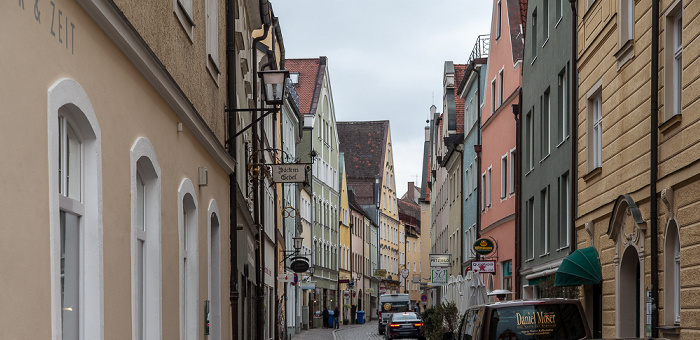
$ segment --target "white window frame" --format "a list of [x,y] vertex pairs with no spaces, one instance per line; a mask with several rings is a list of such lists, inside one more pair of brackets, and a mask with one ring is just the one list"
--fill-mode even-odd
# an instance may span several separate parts
[[504,99],[504,67],[502,67],[498,74],[498,105],[499,109],[500,107],[503,103]]
[[196,339],[198,334],[199,316],[199,294],[198,237],[198,217],[197,198],[193,183],[189,178],[183,178],[178,191],[178,215],[179,245],[179,284],[180,298],[179,302],[180,314],[180,340],[186,340]]
[[194,21],[192,0],[173,0],[173,10],[177,19],[184,31],[188,37],[191,43],[193,42],[193,31],[195,26]]
[[[152,143],[146,137],[139,137],[132,146],[130,150],[131,190],[131,217],[132,233],[131,237],[132,285],[132,339],[162,339],[162,293],[161,222],[161,169]],[[139,221],[139,202],[137,193],[140,179],[145,189],[144,195],[143,220]],[[139,226],[140,222],[144,225],[143,229]],[[141,243],[142,249],[138,251]]]
[[664,302],[664,323],[667,325],[676,325],[680,326],[681,319],[680,310],[681,312],[680,289],[680,271],[681,267],[680,265],[681,249],[679,229],[678,224],[674,217],[667,222],[664,244],[665,242],[664,263],[664,291],[666,292]]
[[666,121],[682,113],[682,55],[683,51],[682,30],[682,1],[676,0],[665,13],[665,35],[664,60],[665,64],[664,71],[665,75],[664,80],[664,97],[665,101],[664,110],[664,120]]
[[549,87],[545,92],[543,96],[542,105],[542,120],[541,139],[543,144],[542,147],[542,159],[544,159],[550,154],[551,150],[551,93]]
[[486,192],[486,172],[483,172],[481,177],[481,183],[482,187],[481,194],[481,210],[484,211],[486,210],[486,201],[485,199],[486,195],[485,190]]
[[498,78],[494,77],[491,83],[491,111],[492,115],[495,111],[496,109],[496,103],[497,105],[496,98],[497,83],[496,85],[497,79]]
[[492,166],[489,166],[487,170],[487,184],[488,188],[487,195],[487,203],[488,207],[491,207],[492,201]]
[[568,137],[568,93],[568,87],[566,67],[558,74],[558,88],[559,96],[558,100],[559,118],[558,126],[559,138],[560,146]]
[[507,193],[507,187],[508,165],[508,152],[501,157],[501,173],[500,192],[500,196],[501,200],[502,200],[506,199]]
[[515,193],[515,159],[516,155],[515,154],[516,148],[511,148],[509,154],[510,152],[510,157],[509,178],[510,183],[509,188],[509,194],[512,195]]
[[541,192],[541,202],[542,206],[541,209],[542,215],[541,217],[543,230],[542,231],[543,237],[541,237],[544,243],[542,249],[541,257],[549,255],[549,244],[550,240],[549,235],[551,231],[550,224],[550,201],[549,188],[547,185]]
[[618,18],[618,34],[619,40],[618,47],[621,48],[629,41],[634,39],[634,14],[635,0],[618,0],[619,17]]
[[594,169],[602,167],[602,138],[603,128],[602,119],[603,115],[602,108],[602,84],[600,80],[589,92],[587,96],[588,100],[588,146],[588,172],[593,171]]
[[497,3],[496,16],[497,14],[496,27],[496,40],[497,40],[501,37],[502,15],[502,4],[501,0],[498,0]]
[[206,0],[206,21],[205,25],[206,37],[206,63],[208,71],[217,85],[219,84],[220,69],[219,65],[219,38],[218,15],[218,0]]
[[[79,243],[80,271],[78,284],[79,296],[90,296],[89,300],[79,298],[78,339],[104,339],[103,251],[101,246],[103,237],[102,210],[102,179],[101,132],[94,109],[86,93],[80,85],[72,79],[62,78],[52,85],[48,90],[47,112],[49,168],[49,226],[50,238],[51,330],[53,339],[62,340],[61,267],[61,211],[79,215]],[[60,193],[59,168],[59,116],[69,119],[77,132],[82,135],[82,146],[83,150],[82,171],[81,201],[69,198]]]
[[531,29],[532,32],[531,37],[531,49],[532,49],[531,53],[533,57],[532,56],[531,65],[532,63],[533,65],[537,58],[538,47],[537,40],[537,8],[535,8],[532,13],[531,20],[532,18]]
[[549,37],[549,4],[548,0],[541,0],[543,1],[543,5],[542,9],[544,13],[543,14],[543,40],[542,47],[543,47],[547,44]]

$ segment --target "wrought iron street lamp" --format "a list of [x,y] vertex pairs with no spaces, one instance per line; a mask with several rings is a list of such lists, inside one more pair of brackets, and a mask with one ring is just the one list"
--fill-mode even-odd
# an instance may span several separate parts
[[262,81],[262,86],[265,97],[263,98],[268,105],[273,105],[282,104],[286,88],[285,85],[286,80],[289,76],[289,70],[268,70],[266,71],[259,71],[258,74]]

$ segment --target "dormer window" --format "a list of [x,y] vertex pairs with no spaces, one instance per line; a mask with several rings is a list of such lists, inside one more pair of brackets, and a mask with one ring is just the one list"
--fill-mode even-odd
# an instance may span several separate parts
[[290,72],[289,76],[292,83],[294,84],[298,84],[299,80],[299,73],[297,72]]

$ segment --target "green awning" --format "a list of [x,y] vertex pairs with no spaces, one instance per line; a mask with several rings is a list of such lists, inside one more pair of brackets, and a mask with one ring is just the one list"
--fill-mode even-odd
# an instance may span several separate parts
[[556,273],[554,286],[574,286],[590,284],[599,284],[602,280],[602,271],[600,262],[597,251],[593,246],[588,248],[578,249],[564,259],[560,265]]

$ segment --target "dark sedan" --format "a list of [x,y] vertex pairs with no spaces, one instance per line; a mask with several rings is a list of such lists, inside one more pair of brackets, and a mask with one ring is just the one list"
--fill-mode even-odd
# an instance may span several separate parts
[[386,325],[385,332],[385,339],[412,338],[424,339],[422,331],[422,321],[419,316],[414,312],[405,312],[401,313],[393,313]]

